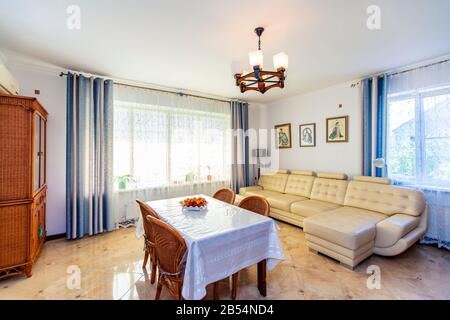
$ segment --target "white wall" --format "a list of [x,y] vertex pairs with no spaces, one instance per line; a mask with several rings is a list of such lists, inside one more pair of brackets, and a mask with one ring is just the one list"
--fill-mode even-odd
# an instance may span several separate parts
[[[47,235],[52,235],[65,233],[66,229],[65,187],[66,147],[66,92],[65,79],[58,76],[56,72],[54,74],[25,70],[9,66],[7,67],[20,84],[21,95],[28,96],[37,97],[49,114],[47,125],[47,180],[48,190],[46,219],[47,231]],[[40,95],[33,94],[35,89],[40,89]]]
[[[343,172],[350,175],[361,174],[362,170],[362,95],[360,85],[351,89],[352,81],[340,84],[274,102],[261,107],[259,112],[260,128],[272,129],[278,124],[291,123],[292,139],[292,149],[279,149],[279,167],[283,169],[300,169],[318,171]],[[342,115],[349,115],[349,143],[326,143],[326,118]],[[316,123],[316,147],[299,147],[299,124]],[[343,108],[338,108],[341,103]]]

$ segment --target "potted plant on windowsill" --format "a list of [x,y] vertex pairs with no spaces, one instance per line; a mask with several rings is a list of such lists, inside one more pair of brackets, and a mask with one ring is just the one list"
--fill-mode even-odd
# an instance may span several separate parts
[[185,181],[189,183],[190,182],[194,182],[196,176],[194,172],[192,171],[188,173],[185,176]]
[[208,165],[207,167],[208,171],[207,180],[209,182],[211,182],[213,177],[211,174],[211,166]]
[[129,174],[126,175],[118,176],[116,178],[118,182],[118,189],[121,190],[126,190],[127,188],[127,184],[134,181],[133,176]]

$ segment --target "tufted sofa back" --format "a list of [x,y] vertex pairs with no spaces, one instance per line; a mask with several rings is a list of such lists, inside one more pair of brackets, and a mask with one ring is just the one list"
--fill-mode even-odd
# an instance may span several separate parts
[[343,180],[323,178],[316,178],[314,181],[310,198],[314,200],[318,200],[327,202],[331,202],[336,204],[343,205],[345,197],[348,184],[348,180]]
[[286,185],[287,180],[289,175],[287,174],[275,173],[277,174],[265,174],[261,175],[259,181],[258,180],[258,185],[262,187],[266,190],[279,192],[284,193],[284,192]]
[[422,193],[418,191],[400,187],[360,181],[351,181],[348,186],[347,193],[345,198],[344,205],[361,208],[382,213],[389,216],[400,213],[401,214],[407,214],[413,216],[418,216],[424,211],[425,205],[425,201]]
[[315,177],[311,174],[306,173],[308,172],[299,172],[295,171],[289,175],[288,179],[286,184],[285,193],[306,197],[310,197],[313,184]]

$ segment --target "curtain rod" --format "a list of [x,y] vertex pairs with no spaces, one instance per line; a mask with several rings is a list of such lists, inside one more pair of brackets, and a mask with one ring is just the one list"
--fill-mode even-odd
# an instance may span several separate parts
[[[384,76],[391,76],[413,71],[422,68],[430,67],[431,66],[441,64],[450,61],[450,58],[446,58],[449,56],[447,55],[443,57],[440,58],[444,60],[438,60],[433,62],[427,63],[423,65],[415,64],[415,66],[409,67],[405,67],[408,69],[402,70],[400,69],[402,68],[397,68],[398,72],[391,69],[393,71],[387,71],[378,73],[363,77],[363,79],[371,78],[379,76],[383,77]],[[356,83],[357,85],[360,81]]]
[[401,74],[413,71],[419,69],[428,67],[444,63],[450,61],[450,58],[449,58],[439,61],[438,61],[424,65],[418,66],[412,68],[406,69],[408,70],[403,70],[396,72],[391,73],[387,73],[389,76]]
[[[142,89],[150,90],[158,92],[166,93],[170,93],[177,94],[181,96],[187,96],[206,99],[223,102],[230,102],[234,100],[230,99],[228,100],[224,99],[214,98],[197,95],[189,93],[185,93],[181,91],[174,91],[159,89],[142,86],[134,85],[126,83],[116,79],[110,79],[113,80],[114,84],[124,86],[132,87]],[[59,76],[61,77],[69,75],[67,74],[69,73],[60,72]],[[92,76],[97,76],[95,75],[89,74]],[[83,74],[78,72],[77,72],[79,74]],[[103,76],[98,76],[101,77]]]
[[392,76],[409,72],[419,69],[428,67],[448,62],[450,61],[450,58],[445,58],[442,60],[440,60],[428,63],[424,65],[417,65],[404,70],[394,71],[388,72],[390,71],[379,73],[364,77],[360,80],[356,82],[351,84],[351,88],[353,88],[360,84],[364,79],[374,78],[375,77],[379,77]]

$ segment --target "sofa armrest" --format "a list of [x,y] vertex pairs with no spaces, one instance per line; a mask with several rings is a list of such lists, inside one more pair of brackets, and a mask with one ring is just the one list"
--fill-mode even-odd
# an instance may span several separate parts
[[243,195],[247,192],[250,191],[263,190],[263,187],[259,186],[251,186],[247,187],[243,187],[239,189],[239,194]]
[[395,214],[384,220],[383,220],[376,225],[376,232],[375,247],[384,248],[393,246],[396,242],[418,226],[420,221],[420,217],[412,216],[404,214]]

